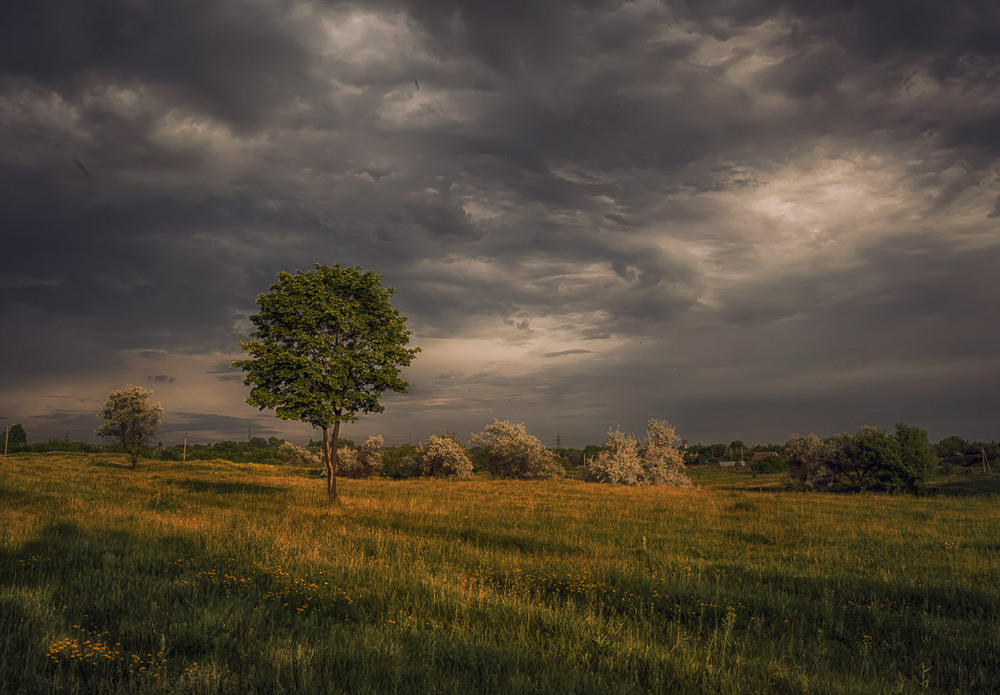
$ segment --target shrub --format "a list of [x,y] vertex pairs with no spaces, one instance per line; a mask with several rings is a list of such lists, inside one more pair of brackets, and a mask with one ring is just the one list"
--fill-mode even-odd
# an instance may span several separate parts
[[675,430],[664,420],[650,420],[647,425],[647,440],[644,449],[640,450],[639,441],[635,436],[613,429],[609,431],[605,449],[587,463],[590,478],[599,482],[633,485],[645,484],[684,487],[692,485],[684,470],[683,455],[678,448]]
[[358,461],[356,450],[348,447],[339,447],[337,450],[337,474],[349,478],[360,478],[364,477],[361,473]]
[[455,439],[447,436],[431,436],[427,444],[420,448],[422,463],[421,467],[424,474],[435,477],[443,477],[454,476],[460,478],[470,478],[474,469],[463,445]]
[[423,472],[419,460],[420,448],[407,443],[396,447],[392,447],[383,450],[383,456],[382,475],[391,479],[402,479],[421,476]]
[[691,480],[684,471],[683,454],[677,446],[679,442],[675,430],[667,421],[651,419],[647,425],[647,445],[644,454],[644,463],[646,482],[653,485],[670,485],[678,487],[692,486]]
[[628,433],[624,433],[617,429],[610,429],[606,438],[605,449],[596,456],[588,461],[587,466],[591,479],[600,482],[631,485],[639,484],[643,476],[643,461],[639,453],[639,443],[636,437]]
[[527,433],[523,423],[516,424],[496,419],[482,432],[472,436],[472,443],[481,448],[486,459],[488,469],[494,476],[502,478],[541,479],[564,477],[565,470],[543,446],[537,438]]
[[14,447],[27,444],[26,432],[22,424],[14,424],[5,432],[5,446],[10,450]]
[[785,462],[776,454],[774,454],[762,459],[751,463],[750,468],[757,473],[779,473],[788,472],[789,468]]
[[318,456],[307,449],[284,441],[278,448],[278,456],[285,464],[292,465],[320,466],[320,460]]
[[857,491],[899,491],[916,492],[923,489],[935,459],[925,431],[898,422],[895,433],[890,435],[880,428],[872,426],[862,426],[854,435],[838,434],[822,442],[812,434],[805,438],[793,435],[786,445],[786,456],[792,477],[803,486],[814,489]]
[[382,464],[382,446],[384,441],[382,435],[370,436],[360,449],[351,449],[344,447],[338,449],[338,474],[352,478],[370,478],[380,471]]

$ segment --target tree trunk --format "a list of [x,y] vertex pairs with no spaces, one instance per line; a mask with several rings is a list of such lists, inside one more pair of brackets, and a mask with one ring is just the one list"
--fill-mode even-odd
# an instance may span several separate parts
[[336,483],[336,476],[338,464],[339,463],[337,449],[339,437],[340,423],[339,420],[334,423],[332,438],[332,443],[328,427],[323,427],[323,439],[324,457],[327,473],[327,479],[328,497],[330,502],[338,502]]

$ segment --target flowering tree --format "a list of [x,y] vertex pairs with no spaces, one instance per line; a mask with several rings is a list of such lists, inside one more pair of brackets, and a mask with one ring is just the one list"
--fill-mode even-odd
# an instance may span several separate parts
[[592,478],[599,482],[632,485],[671,485],[679,487],[691,486],[691,481],[684,471],[683,456],[677,445],[675,429],[665,421],[653,419],[647,423],[647,437],[645,447],[641,448],[638,438],[631,434],[615,429],[609,430],[605,450],[588,462],[587,467]]
[[382,448],[384,441],[381,435],[369,437],[360,449],[354,450],[344,447],[338,451],[340,470],[345,477],[356,478],[369,478],[376,474],[382,467]]
[[587,468],[592,479],[598,482],[632,485],[639,484],[643,476],[643,460],[639,453],[639,441],[634,435],[615,429],[610,429],[605,442],[605,449],[587,463]]
[[494,476],[502,478],[540,479],[561,477],[565,476],[565,471],[537,438],[527,433],[523,423],[516,424],[496,419],[482,432],[472,436],[472,443],[482,449],[487,459],[488,468]]
[[293,465],[319,465],[320,461],[319,457],[304,447],[298,446],[287,442],[283,442],[278,449],[278,455],[286,464]]
[[149,442],[159,429],[162,415],[161,404],[148,402],[148,398],[152,395],[152,391],[133,385],[128,385],[123,389],[111,392],[99,416],[106,422],[95,429],[95,434],[120,446],[130,456],[131,468],[135,469],[140,455],[148,446]]
[[431,436],[427,444],[420,448],[421,467],[423,474],[435,477],[443,477],[452,476],[460,478],[468,478],[472,476],[473,470],[473,465],[469,458],[463,445],[452,437],[446,436]]

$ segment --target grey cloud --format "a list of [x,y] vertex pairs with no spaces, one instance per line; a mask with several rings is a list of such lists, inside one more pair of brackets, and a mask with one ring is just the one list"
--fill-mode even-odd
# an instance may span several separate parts
[[562,351],[550,352],[543,355],[544,358],[555,358],[563,356],[578,354],[592,354],[592,350],[580,349],[570,349]]
[[27,4],[8,4],[0,22],[5,29],[0,37],[0,70],[48,84],[70,98],[98,82],[147,85],[175,95],[197,109],[207,111],[243,129],[260,124],[310,82],[306,75],[309,57],[275,9],[264,5],[215,2],[179,2],[140,5],[112,0],[71,4],[43,0]]
[[[383,422],[405,432],[407,416],[431,430],[481,428],[493,407],[509,417],[557,422],[564,435],[594,440],[619,413],[636,429],[652,414],[675,418],[699,437],[791,417],[795,428],[846,412],[849,392],[822,397],[837,369],[901,360],[910,370],[938,368],[969,393],[979,388],[952,363],[971,364],[998,346],[988,311],[999,298],[988,282],[997,252],[986,216],[1000,214],[994,173],[1000,153],[994,104],[1000,21],[991,3],[915,3],[902,12],[889,2],[557,3],[394,2],[257,5],[183,2],[165,6],[94,0],[64,8],[51,1],[0,9],[0,224],[7,253],[0,254],[0,320],[33,327],[17,342],[0,345],[4,382],[26,390],[91,374],[114,383],[123,351],[157,363],[155,379],[174,373],[178,357],[222,353],[212,375],[227,382],[242,378],[222,362],[248,330],[245,318],[277,272],[324,263],[360,264],[384,275],[419,341],[489,340],[524,349],[523,378],[484,368],[427,375]],[[868,178],[847,194],[822,175],[789,186],[814,186],[842,207],[872,205],[867,240],[810,217],[809,200],[765,198],[772,182],[809,157],[832,163],[871,157],[870,176],[902,172],[885,197],[866,202]],[[320,19],[340,27],[349,16],[396,37],[390,46],[369,42],[364,51],[331,51]],[[811,224],[828,227],[788,265],[779,254]],[[183,425],[217,433],[239,424],[196,414]],[[909,394],[927,396],[947,378],[915,374]],[[572,341],[601,340],[601,353],[577,360],[555,358],[588,352]],[[438,388],[448,392],[433,404],[435,422],[421,414]],[[867,399],[887,409],[903,399]],[[978,432],[988,427],[966,408]]]

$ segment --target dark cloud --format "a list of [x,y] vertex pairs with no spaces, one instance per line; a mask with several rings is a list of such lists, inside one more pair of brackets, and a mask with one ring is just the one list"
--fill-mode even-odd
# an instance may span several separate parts
[[581,354],[591,354],[592,351],[584,349],[570,349],[561,351],[550,352],[543,355],[544,358],[553,358],[570,355]]
[[[235,4],[215,1],[156,4],[93,0],[66,5],[46,1],[3,5],[0,19],[0,322],[19,327],[18,340],[0,343],[1,408],[38,424],[67,421],[86,437],[106,391],[130,380],[155,383],[172,429],[234,439],[247,427],[289,427],[243,404],[242,376],[229,369],[258,295],[278,272],[325,263],[360,264],[384,275],[424,351],[411,369],[411,394],[389,398],[387,413],[356,426],[405,438],[448,430],[476,432],[495,415],[560,432],[566,441],[597,441],[611,424],[638,431],[650,416],[669,417],[689,439],[778,438],[791,431],[851,429],[857,420],[913,419],[933,433],[990,437],[982,395],[1000,385],[990,361],[1000,342],[991,311],[999,299],[991,279],[998,257],[1000,130],[996,108],[1000,13],[993,2],[781,2],[557,3],[403,2]],[[78,403],[56,408],[42,396],[69,391]]]
[[38,2],[8,4],[0,16],[0,68],[9,75],[28,78],[72,99],[101,84],[121,84],[161,91],[164,99],[178,99],[199,111],[205,111],[244,129],[259,125],[309,83],[306,73],[310,56],[286,29],[287,21],[267,5],[188,1],[150,4],[111,0],[66,4],[50,0]]

